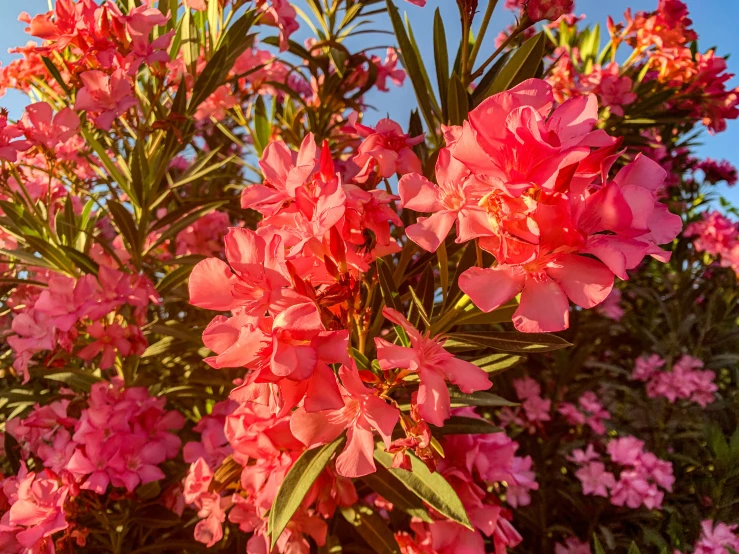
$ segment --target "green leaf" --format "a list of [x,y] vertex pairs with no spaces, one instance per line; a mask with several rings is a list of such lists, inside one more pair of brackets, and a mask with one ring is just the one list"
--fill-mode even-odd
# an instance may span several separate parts
[[505,353],[500,354],[493,354],[476,359],[470,362],[479,367],[488,373],[494,373],[506,370],[511,368],[518,364],[525,359],[523,356],[518,356]]
[[321,447],[305,451],[291,468],[280,486],[269,514],[268,533],[271,537],[271,548],[274,548],[277,541],[305,496],[331,459],[334,454],[346,439],[342,436],[330,443]]
[[165,509],[161,509],[161,506],[150,505],[136,511],[130,521],[140,525],[148,529],[166,529],[171,528],[181,523],[181,518],[174,513]]
[[400,57],[413,86],[418,102],[420,108],[429,129],[436,129],[436,120],[430,96],[431,92],[427,86],[421,66],[421,62],[415,49],[409,38],[404,24],[395,5],[392,0],[386,0],[388,13],[400,48]]
[[42,60],[47,69],[60,86],[65,93],[69,94],[70,91],[61,74],[52,61],[46,56],[42,56]]
[[444,422],[444,426],[440,428],[432,427],[434,436],[469,434],[475,435],[480,434],[490,434],[502,431],[502,429],[494,425],[485,419],[459,416],[452,416]]
[[392,272],[385,261],[379,257],[376,261],[379,282],[383,299],[388,307],[392,308],[401,313],[403,313],[402,306],[400,300],[400,296],[397,289]]
[[448,121],[450,125],[461,125],[468,115],[469,109],[469,100],[467,91],[459,77],[454,73],[449,81],[448,102]]
[[433,522],[420,498],[416,495],[404,493],[405,487],[390,471],[383,466],[378,464],[376,472],[365,476],[361,478],[370,488],[392,504],[396,508],[406,513],[412,517],[418,518],[429,523]]
[[90,256],[71,247],[63,245],[59,247],[75,265],[85,273],[96,275],[98,274],[99,266]]
[[15,438],[7,431],[4,435],[4,450],[5,458],[9,464],[13,474],[17,474],[21,466],[21,460],[20,453],[21,449],[19,444]]
[[492,94],[490,89],[492,84],[509,59],[512,52],[505,52],[499,58],[482,78],[471,95],[472,105],[475,107]]
[[254,120],[255,132],[254,134],[256,139],[255,144],[257,152],[260,156],[268,144],[272,133],[272,127],[267,115],[267,111],[262,96],[259,96],[256,101],[255,105]]
[[117,201],[109,200],[107,205],[114,223],[125,240],[127,245],[127,249],[133,259],[135,267],[139,267],[141,254],[138,230],[130,212]]
[[423,304],[416,293],[413,287],[409,287],[409,289],[413,303],[413,307],[415,307],[417,313],[427,329],[431,326],[429,317]]
[[452,387],[449,391],[452,405],[463,406],[512,407],[519,404],[509,401],[495,394],[483,391],[478,391],[470,394],[466,394]]
[[438,6],[434,15],[434,25],[433,29],[434,37],[434,49],[435,67],[438,87],[444,118],[448,113],[449,67],[447,43],[444,25]]
[[[174,237],[180,232],[196,221],[209,213],[230,202],[229,198],[199,202],[199,205],[193,209],[191,204],[188,205],[188,209],[186,215],[183,213],[178,213],[178,217],[168,226],[148,248],[147,253],[152,251],[167,240]],[[171,216],[174,212],[168,214],[156,224],[160,224],[164,219],[171,220]],[[174,211],[179,212],[179,209]]]
[[641,554],[641,550],[637,547],[636,543],[632,541],[631,545],[629,547],[627,554]]
[[256,10],[249,10],[242,15],[221,37],[215,53],[208,62],[196,81],[188,107],[188,115],[192,116],[200,104],[204,101],[220,86],[224,83],[237,58],[253,43],[254,35],[249,33],[256,16]]
[[400,550],[393,533],[388,526],[388,523],[368,506],[358,504],[352,507],[344,507],[340,508],[340,512],[346,520],[359,534],[377,554],[399,554]]
[[191,272],[192,272],[193,266],[188,265],[184,265],[175,269],[164,277],[156,286],[157,290],[162,297],[166,297],[171,291],[187,282]]
[[446,300],[443,304],[441,313],[447,312],[447,307],[455,302],[461,293],[458,283],[462,273],[474,265],[476,260],[476,252],[475,241],[469,241],[458,263]]
[[123,175],[108,154],[106,150],[94,137],[87,129],[83,128],[80,131],[85,141],[93,150],[109,175],[128,196],[132,197],[128,181]]
[[102,380],[101,378],[96,376],[88,371],[70,369],[60,372],[48,373],[44,372],[41,376],[45,379],[64,383],[77,390],[90,393],[92,385]]
[[444,516],[472,530],[471,524],[460,499],[449,483],[438,473],[431,473],[424,463],[413,454],[409,454],[412,466],[412,471],[392,467],[393,456],[384,451],[383,447],[377,445],[374,454],[375,459],[419,498]]
[[451,333],[447,335],[449,339],[445,344],[445,348],[451,350],[467,350],[482,347],[486,347],[509,352],[520,352],[529,353],[553,351],[571,346],[571,344],[557,335],[542,333],[496,332],[486,332],[484,333]]
[[600,541],[595,533],[593,535],[593,539],[595,554],[606,554],[604,549]]
[[490,94],[494,94],[505,91],[526,80],[534,77],[539,66],[543,58],[546,38],[543,33],[540,32],[520,46],[511,57],[509,62],[502,69],[493,82],[490,88]]

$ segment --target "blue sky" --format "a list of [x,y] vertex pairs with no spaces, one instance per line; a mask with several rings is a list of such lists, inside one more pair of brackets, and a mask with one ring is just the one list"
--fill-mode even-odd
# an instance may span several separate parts
[[[739,21],[739,0],[686,0],[698,36],[701,51],[716,45],[720,55],[733,54],[728,63],[730,72],[739,73],[739,35],[733,22]],[[424,59],[433,61],[433,46],[431,40],[431,33],[434,9],[440,6],[450,43],[459,37],[457,8],[455,0],[429,0],[425,9],[396,0],[399,7],[409,13]],[[33,15],[47,10],[48,0],[26,0],[19,2],[0,0],[0,61],[5,66],[13,57],[7,53],[8,48],[24,44],[30,37],[24,33],[24,24],[17,21],[18,11],[23,10]],[[576,14],[587,14],[587,21],[604,23],[607,15],[611,14],[616,21],[620,20],[625,9],[630,7],[632,11],[653,10],[658,0],[576,0]],[[388,94],[374,94],[368,101],[377,108],[376,114],[368,114],[370,121],[388,115],[405,125],[410,111],[414,106],[415,100],[409,85],[401,89],[394,89]],[[714,136],[704,133],[702,140],[704,144],[698,151],[699,156],[730,160],[734,165],[739,166],[739,121],[730,121],[726,132]],[[20,95],[10,92],[0,99],[0,106],[8,108],[12,117],[18,117],[27,101]],[[488,39],[490,43],[500,30],[513,19],[510,13],[499,7],[493,17]],[[734,189],[722,188],[721,193],[739,206],[739,184]],[[362,40],[368,44],[384,43],[384,35]],[[735,77],[729,84],[735,88],[739,84],[739,78]],[[389,29],[389,23],[382,21],[382,28]]]

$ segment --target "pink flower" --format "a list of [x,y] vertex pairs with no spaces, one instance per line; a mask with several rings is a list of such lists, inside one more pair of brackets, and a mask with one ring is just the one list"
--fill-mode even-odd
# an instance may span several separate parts
[[122,69],[116,69],[110,76],[99,70],[92,70],[79,74],[84,87],[78,92],[74,109],[87,111],[95,115],[92,118],[96,126],[106,131],[110,129],[114,120],[138,103],[133,94],[133,89],[129,79]]
[[263,185],[253,185],[244,189],[241,201],[242,209],[254,209],[266,216],[274,215],[282,208],[284,203],[295,200],[298,189],[303,186],[314,172],[316,167],[316,144],[311,133],[302,142],[300,151],[296,154],[290,150],[284,142],[278,141],[271,142],[265,149],[259,164],[265,179]]
[[241,313],[248,315],[262,315],[266,309],[276,314],[293,304],[306,302],[308,299],[287,288],[292,284],[285,264],[281,238],[277,235],[268,241],[256,232],[248,229],[238,228],[231,228],[225,236],[226,256],[230,266],[218,258],[209,258],[198,263],[193,270],[189,282],[190,301],[193,305],[212,310],[225,311],[239,309]]
[[403,132],[399,124],[389,119],[381,119],[374,129],[357,123],[354,124],[354,129],[364,140],[357,150],[357,153],[353,159],[354,163],[361,168],[359,173],[355,177],[355,182],[364,183],[372,177],[378,181],[382,178],[389,178],[395,174],[422,173],[420,161],[412,149],[413,146],[423,141],[423,136],[411,137]]
[[563,544],[558,542],[555,546],[554,554],[592,554],[589,544],[587,542],[581,541],[575,537],[568,537]]
[[642,381],[648,381],[658,370],[664,366],[666,362],[657,354],[652,354],[649,356],[640,356],[635,362],[635,367],[631,378]]
[[12,320],[11,329],[15,334],[8,337],[7,342],[15,353],[14,368],[22,377],[25,384],[30,378],[28,367],[34,354],[46,350],[53,350],[55,345],[56,329],[49,317],[41,312],[32,309],[20,314]]
[[[674,238],[680,229],[680,218],[668,212],[665,205],[656,203],[655,189],[664,181],[665,172],[654,162],[643,157],[638,158],[620,171],[615,181],[577,202],[584,202],[576,225],[581,234],[568,237],[564,227],[567,216],[557,208],[556,201],[544,208],[541,204],[536,212],[540,229],[550,229],[538,242],[539,257],[523,264],[515,265],[502,263],[489,269],[471,268],[460,277],[460,286],[482,311],[492,311],[521,292],[521,300],[513,318],[516,328],[525,332],[564,330],[569,325],[568,298],[583,308],[592,308],[604,300],[612,290],[614,274],[627,279],[625,270],[635,267],[647,253],[661,259],[667,259],[656,245]],[[554,244],[572,243],[564,251],[582,248],[582,252],[596,256],[600,261],[570,253],[557,253]],[[552,250],[550,254],[542,255],[542,247]],[[599,234],[609,229],[616,234]]]
[[552,417],[548,414],[551,408],[551,400],[538,397],[529,397],[521,403],[527,418],[529,422],[541,422],[550,421]]
[[718,390],[718,386],[714,383],[715,373],[711,371],[702,371],[703,363],[700,359],[685,355],[674,364],[671,372],[656,372],[650,375],[647,380],[647,395],[651,398],[663,396],[673,403],[679,399],[695,402],[704,407],[715,400],[715,394]]
[[359,477],[375,472],[373,429],[378,432],[387,446],[390,445],[392,432],[398,420],[399,414],[397,409],[389,405],[363,384],[356,369],[342,366],[339,371],[343,387],[344,408],[334,410],[309,413],[301,407],[291,415],[290,426],[293,435],[310,448],[330,442],[347,430],[347,444],[344,450],[336,459],[336,469],[338,474],[347,477]]
[[527,399],[541,396],[541,387],[537,381],[530,377],[525,377],[514,380],[513,384],[517,397],[521,400],[525,400]]
[[627,506],[632,509],[636,509],[643,505],[649,509],[660,508],[664,495],[655,485],[649,483],[647,476],[637,470],[622,471],[617,482],[612,489],[611,503],[617,506]]
[[184,0],[184,4],[186,8],[192,9],[196,11],[205,11],[207,8],[207,4],[206,0]]
[[595,451],[593,444],[588,444],[586,450],[578,449],[573,450],[571,456],[568,456],[568,459],[579,465],[587,464],[588,463],[599,458],[598,454]]
[[580,412],[574,404],[570,403],[562,403],[558,406],[557,411],[567,420],[570,425],[581,425],[585,424],[586,420],[586,416]]
[[608,498],[609,490],[615,486],[616,481],[613,473],[605,471],[605,465],[601,462],[591,461],[576,471],[575,475],[581,482],[583,489],[583,494],[600,496]]
[[84,360],[89,361],[102,352],[102,357],[99,364],[100,369],[106,369],[112,366],[115,361],[117,355],[124,357],[128,356],[132,351],[132,343],[129,338],[132,334],[133,329],[130,327],[123,328],[120,324],[116,323],[106,326],[99,322],[95,322],[87,327],[87,332],[91,338],[96,339],[80,350],[77,355]]
[[375,341],[378,351],[377,356],[381,369],[388,370],[397,368],[406,369],[419,375],[420,383],[417,400],[420,414],[428,423],[441,427],[444,421],[450,417],[450,397],[445,380],[458,386],[463,393],[485,390],[491,386],[488,376],[483,370],[471,363],[459,359],[443,349],[443,341],[436,337],[432,338],[422,334],[412,326],[404,316],[391,308],[386,307],[382,309],[385,318],[402,327],[410,339],[410,347],[398,346],[378,337]]
[[526,10],[529,17],[532,22],[536,22],[544,20],[554,21],[560,18],[561,16],[572,12],[574,8],[573,0],[529,0],[526,4]]
[[633,103],[637,98],[636,93],[632,92],[633,82],[628,76],[620,76],[621,69],[617,63],[613,62],[604,67],[595,66],[592,72],[583,78],[583,85],[584,89],[597,93],[602,105],[610,108],[610,112],[616,116],[623,117],[624,113],[623,106]]
[[9,162],[14,163],[17,159],[18,152],[27,150],[34,144],[30,141],[24,140],[13,140],[23,136],[23,127],[18,125],[8,124],[7,117],[7,112],[0,112],[0,160],[5,160]]
[[28,472],[24,463],[17,476],[6,480],[3,484],[4,493],[11,505],[9,510],[0,518],[0,541],[3,535],[11,535],[23,549],[19,551],[36,552],[53,551],[53,543],[50,538],[54,534],[67,528],[64,505],[69,491],[47,470],[41,473]]
[[636,464],[644,448],[644,442],[632,436],[628,436],[611,440],[607,446],[607,450],[613,462],[623,465],[628,465],[632,466]]
[[739,552],[739,536],[737,536],[737,525],[706,520],[701,523],[701,535],[695,546],[694,554],[729,554],[728,547]]
[[620,304],[622,297],[622,293],[620,289],[614,288],[606,299],[601,304],[596,307],[596,310],[602,315],[617,322],[621,320],[625,314],[624,308]]
[[65,108],[54,115],[51,106],[45,102],[39,102],[27,106],[23,118],[23,132],[28,140],[41,145],[45,148],[51,150],[61,143],[65,142],[76,134],[80,125],[80,120],[76,113],[69,108]]
[[264,13],[261,20],[264,24],[271,25],[279,28],[280,40],[280,51],[286,51],[288,48],[290,35],[298,29],[299,25],[296,20],[297,13],[288,0],[257,0],[256,6],[262,9]]
[[696,169],[702,170],[704,174],[704,180],[710,183],[714,184],[722,181],[726,182],[728,186],[733,186],[739,181],[739,177],[737,173],[737,169],[727,160],[718,161],[708,158],[696,164]]
[[[376,88],[382,92],[388,92],[387,80],[389,79],[395,86],[400,87],[403,85],[406,75],[405,71],[401,68],[397,68],[398,60],[398,56],[397,51],[393,48],[387,48],[386,57],[384,64],[378,56],[371,56],[371,61],[377,68],[377,77],[375,83]],[[424,0],[416,0],[419,1],[426,1]]]
[[435,185],[418,173],[405,174],[399,181],[399,191],[402,207],[419,212],[430,213],[431,217],[418,217],[416,223],[407,227],[406,233],[409,238],[428,251],[434,252],[445,239],[453,225],[456,223],[456,242],[461,243],[480,236],[492,235],[486,210],[480,206],[484,191],[482,184],[473,177],[464,165],[451,156],[448,149],[442,148],[436,166],[436,179],[439,184]]
[[142,35],[132,35],[131,52],[126,56],[125,63],[128,68],[127,74],[132,77],[136,75],[142,64],[151,66],[156,63],[167,64],[170,60],[168,49],[175,31],[169,31],[150,42],[148,34]]

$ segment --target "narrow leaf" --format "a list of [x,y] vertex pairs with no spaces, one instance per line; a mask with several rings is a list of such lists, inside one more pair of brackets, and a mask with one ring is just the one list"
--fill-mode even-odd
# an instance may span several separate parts
[[392,468],[392,455],[384,451],[383,446],[376,446],[374,455],[375,459],[408,488],[414,494],[444,516],[472,530],[471,524],[460,499],[449,483],[438,473],[431,473],[424,463],[412,454],[409,454],[412,466],[412,472],[397,468]]
[[291,468],[279,488],[270,512],[268,526],[268,532],[271,536],[271,549],[275,546],[279,538],[315,481],[323,471],[333,455],[346,439],[342,436],[330,443],[321,447],[305,451]]
[[512,55],[510,60],[500,72],[493,82],[490,88],[490,94],[495,94],[509,89],[522,82],[527,79],[534,77],[544,55],[544,48],[546,39],[542,32],[529,39]]
[[346,520],[359,534],[373,550],[376,554],[399,554],[400,550],[393,533],[388,526],[388,523],[368,506],[357,504],[356,506],[340,508],[341,514]]

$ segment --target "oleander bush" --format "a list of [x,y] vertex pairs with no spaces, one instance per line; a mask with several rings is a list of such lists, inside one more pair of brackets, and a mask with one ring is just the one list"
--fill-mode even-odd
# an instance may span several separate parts
[[[0,72],[0,92],[19,90],[30,100],[20,117],[0,112],[0,388],[1,468],[0,549],[1,553],[189,553],[310,554],[654,553],[735,554],[739,549],[739,214],[716,188],[738,182],[730,162],[696,158],[696,146],[739,116],[739,88],[732,90],[723,49],[703,49],[681,0],[660,0],[653,12],[615,14],[603,28],[574,15],[571,0],[457,0],[460,20],[446,21],[437,7],[432,30],[412,26],[427,0],[55,0],[46,14],[19,14],[31,39]],[[389,88],[401,86],[417,105],[404,122],[382,117]],[[509,10],[513,24],[496,38],[489,26],[495,10]]]

